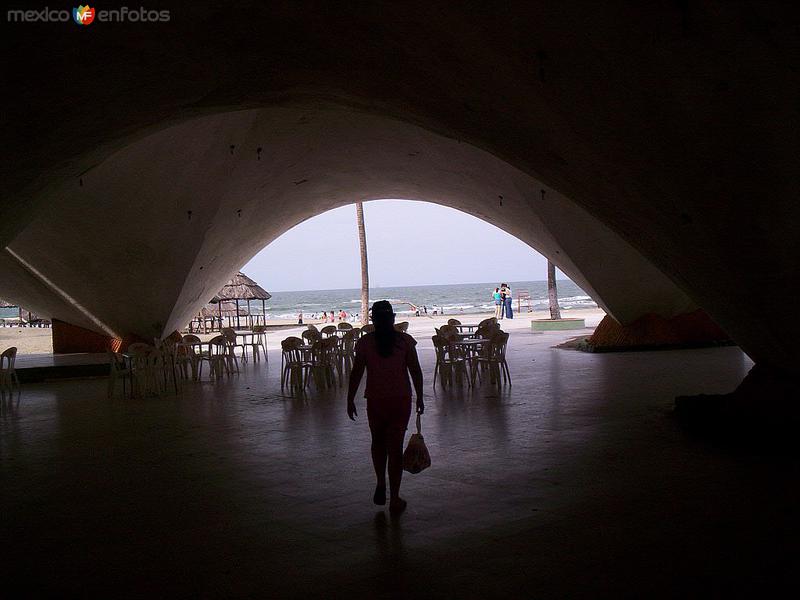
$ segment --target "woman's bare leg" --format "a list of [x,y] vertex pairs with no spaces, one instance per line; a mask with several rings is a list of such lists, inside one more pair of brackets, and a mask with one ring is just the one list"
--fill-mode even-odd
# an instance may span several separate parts
[[374,436],[371,447],[371,452],[373,464],[376,476],[376,481],[379,486],[385,487],[386,483],[387,457],[387,450],[385,441],[381,440],[376,440]]
[[373,500],[376,505],[384,505],[386,500],[385,496],[386,482],[387,458],[387,451],[385,433],[372,431],[372,439],[371,452],[373,465],[376,476],[376,488]]
[[402,430],[398,431],[390,431],[387,436],[386,446],[388,455],[388,467],[390,490],[390,508],[397,510],[402,510],[405,506],[405,501],[400,498],[399,493],[402,479],[403,467],[403,446],[405,431]]

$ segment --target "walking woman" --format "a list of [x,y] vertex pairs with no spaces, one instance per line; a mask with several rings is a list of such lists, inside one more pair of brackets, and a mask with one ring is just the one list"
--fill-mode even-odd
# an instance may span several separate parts
[[378,505],[386,505],[386,473],[388,464],[390,495],[390,512],[399,513],[405,509],[407,503],[399,495],[403,469],[402,462],[404,439],[411,412],[411,387],[409,380],[409,373],[416,393],[416,408],[419,415],[425,411],[422,388],[423,380],[413,336],[394,330],[395,315],[389,301],[374,302],[371,313],[375,331],[364,336],[356,343],[354,363],[350,377],[347,405],[347,415],[354,421],[357,411],[354,400],[365,369],[367,373],[365,396],[367,400],[367,416],[372,438],[371,453],[377,481],[373,502]]

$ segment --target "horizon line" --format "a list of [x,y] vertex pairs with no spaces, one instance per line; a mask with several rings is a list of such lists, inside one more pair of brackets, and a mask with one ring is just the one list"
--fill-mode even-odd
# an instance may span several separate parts
[[[452,286],[469,285],[500,285],[489,282],[461,282],[459,283],[432,283],[407,285],[382,285],[370,286],[369,290],[378,289],[391,288],[410,287]],[[360,286],[356,287],[322,288],[287,289],[281,290],[271,290],[271,293],[302,292],[313,291],[350,291],[355,290],[360,292]],[[510,283],[535,283],[542,282],[546,283],[546,279],[541,280],[520,280],[516,281],[510,280],[506,280]],[[555,279],[558,281],[568,281],[574,283],[569,277]]]

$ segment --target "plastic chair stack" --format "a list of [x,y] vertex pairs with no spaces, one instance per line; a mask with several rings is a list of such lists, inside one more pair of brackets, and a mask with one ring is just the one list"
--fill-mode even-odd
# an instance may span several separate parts
[[304,367],[303,354],[300,348],[303,343],[302,338],[292,337],[288,337],[281,342],[282,357],[281,374],[281,388],[283,390],[288,385],[292,394],[296,391],[303,392],[304,388]]
[[508,333],[500,330],[495,332],[486,346],[484,351],[473,360],[471,368],[471,378],[474,385],[476,374],[480,382],[481,371],[488,371],[491,383],[499,385],[506,383],[511,386],[511,380],[510,371],[506,359],[506,350],[509,337]]
[[433,386],[435,389],[437,373],[439,376],[443,387],[451,386],[455,383],[460,384],[466,381],[470,385],[470,379],[467,369],[467,360],[464,353],[458,345],[456,338],[449,338],[440,334],[432,337],[436,358],[436,362],[433,379]]

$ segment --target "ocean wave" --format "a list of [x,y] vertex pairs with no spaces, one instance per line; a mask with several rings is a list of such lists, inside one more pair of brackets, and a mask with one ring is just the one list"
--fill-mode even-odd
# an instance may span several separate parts
[[[495,285],[477,284],[413,286],[373,289],[371,301],[386,298],[395,305],[395,311],[405,319],[416,312],[404,301],[410,301],[421,308],[427,306],[429,316],[443,307],[445,314],[493,313],[495,306],[490,294]],[[343,308],[349,314],[360,311],[360,289],[342,289],[338,290],[319,290],[292,292],[275,292],[267,306],[268,318],[296,320],[298,312],[302,312],[305,318],[310,319],[312,314],[320,316],[322,311],[329,312],[332,307],[336,312]],[[590,296],[572,282],[561,280],[559,284],[559,303],[562,308],[592,308],[597,306]],[[514,287],[515,291],[528,290],[531,296],[530,305],[537,310],[548,310],[547,285],[545,281],[532,282],[518,282]],[[260,303],[251,307],[254,314],[261,314]],[[518,299],[513,297],[513,309],[518,311]],[[526,312],[527,306],[522,306],[522,311]]]

